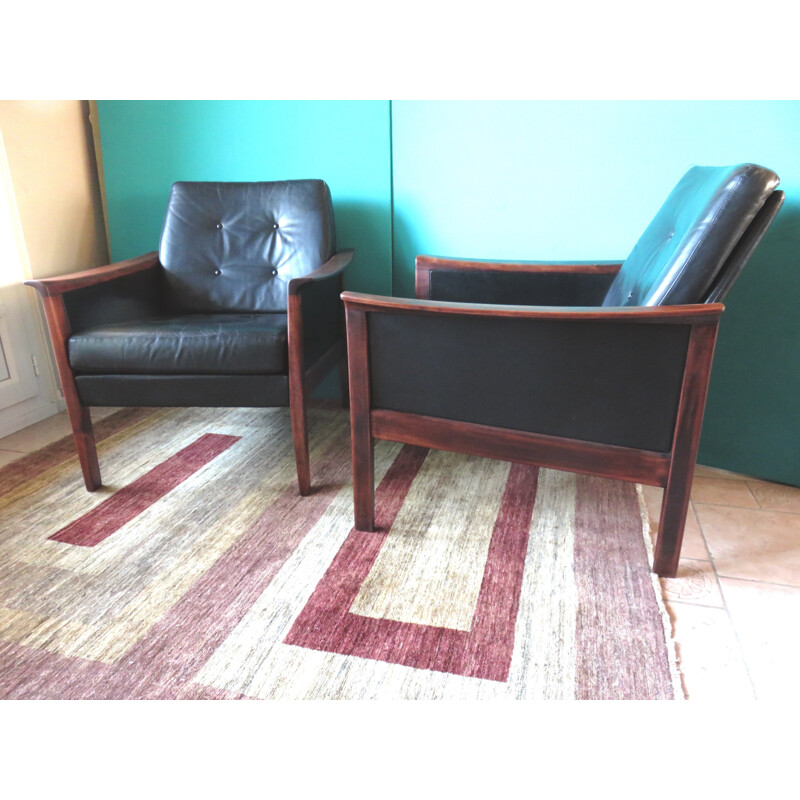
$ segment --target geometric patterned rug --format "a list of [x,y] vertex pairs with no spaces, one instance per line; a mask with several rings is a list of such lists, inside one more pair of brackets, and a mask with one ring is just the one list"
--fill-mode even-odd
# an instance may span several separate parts
[[0,469],[0,699],[682,699],[683,695],[659,584],[650,571],[651,545],[640,497],[633,484],[384,442],[375,443],[376,533],[354,530],[348,412],[325,406],[309,409],[313,495],[298,496],[288,409],[124,409],[95,424],[104,486],[94,494],[85,491],[70,436]]

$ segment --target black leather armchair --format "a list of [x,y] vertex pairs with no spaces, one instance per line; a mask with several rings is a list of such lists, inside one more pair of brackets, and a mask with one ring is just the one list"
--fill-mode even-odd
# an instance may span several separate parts
[[339,296],[343,287],[343,272],[354,251],[336,252],[333,210],[328,186],[321,179],[257,183],[179,182],[172,186],[158,252],[81,273],[27,282],[41,293],[69,417],[87,490],[98,489],[101,479],[89,410],[90,406],[290,407],[300,494],[310,492],[306,407],[307,394],[339,363],[344,397],[347,403],[343,308]]
[[403,300],[345,292],[348,344],[356,528],[369,531],[374,527],[372,441],[383,439],[644,483],[665,488],[653,571],[662,576],[676,575],[720,314],[724,297],[783,202],[775,173],[750,163],[735,167],[694,167],[679,182],[624,263],[506,263],[418,257],[416,263],[416,299]]

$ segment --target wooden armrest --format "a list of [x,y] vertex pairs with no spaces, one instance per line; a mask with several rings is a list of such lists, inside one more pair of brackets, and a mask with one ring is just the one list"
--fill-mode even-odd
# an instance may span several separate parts
[[296,278],[290,280],[288,286],[288,295],[294,295],[298,294],[304,285],[332,277],[342,272],[352,259],[354,254],[354,249],[347,249],[338,252],[316,270],[306,275]]
[[535,320],[619,322],[704,324],[716,322],[725,308],[721,303],[705,304],[638,307],[572,307],[526,306],[462,303],[387,297],[346,291],[340,295],[347,309],[374,312],[392,312],[527,319]]
[[25,285],[31,286],[44,296],[56,296],[71,291],[129,275],[152,268],[158,264],[158,253],[154,251],[138,257],[80,272],[60,276],[24,281]]
[[549,262],[527,261],[504,261],[444,258],[433,256],[421,255],[416,257],[415,270],[470,270],[493,271],[538,272],[565,272],[593,274],[616,274],[620,269],[622,262],[618,261],[565,261]]

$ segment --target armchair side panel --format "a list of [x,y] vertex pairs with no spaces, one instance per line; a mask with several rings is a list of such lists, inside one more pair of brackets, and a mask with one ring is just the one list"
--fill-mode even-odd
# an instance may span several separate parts
[[371,407],[662,453],[670,452],[691,326],[625,323],[565,322],[377,312],[368,314]]

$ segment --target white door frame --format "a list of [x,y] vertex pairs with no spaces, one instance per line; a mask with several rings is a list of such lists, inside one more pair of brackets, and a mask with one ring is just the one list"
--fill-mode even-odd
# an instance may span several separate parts
[[0,348],[0,438],[56,413],[64,408],[56,376],[43,316],[33,290],[22,285],[22,281],[31,277],[30,263],[25,245],[2,135],[0,130]]

